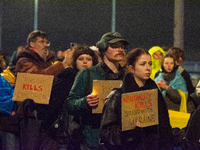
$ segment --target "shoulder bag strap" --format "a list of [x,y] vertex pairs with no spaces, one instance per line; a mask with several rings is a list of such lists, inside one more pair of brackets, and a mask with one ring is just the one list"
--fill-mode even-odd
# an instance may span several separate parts
[[86,67],[87,73],[86,79],[87,77],[85,91],[85,95],[89,95],[90,93],[91,84],[90,83],[90,70],[87,68]]

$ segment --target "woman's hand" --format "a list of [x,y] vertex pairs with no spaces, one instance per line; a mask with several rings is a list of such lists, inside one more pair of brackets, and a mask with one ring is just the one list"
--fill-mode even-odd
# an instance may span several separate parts
[[91,94],[87,96],[87,101],[90,107],[95,108],[98,106],[99,99],[98,95]]
[[167,90],[169,86],[161,80],[162,81],[157,82],[157,84],[159,87],[160,88]]
[[137,120],[136,125],[137,127],[141,127],[141,123],[138,121]]

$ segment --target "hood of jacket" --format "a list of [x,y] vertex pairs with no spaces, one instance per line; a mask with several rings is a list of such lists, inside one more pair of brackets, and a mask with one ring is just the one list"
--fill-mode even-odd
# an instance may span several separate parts
[[[40,55],[36,52],[28,47],[26,47],[26,48],[18,50],[17,54],[18,55],[16,56],[18,61],[20,58],[27,57],[31,59],[36,61],[37,62],[41,61],[45,61],[41,56],[40,58]],[[46,56],[46,62],[53,62],[55,59],[55,53],[51,51],[48,52],[50,53]]]
[[153,81],[155,77],[155,75],[159,70],[161,67],[161,60],[157,60],[153,58],[153,54],[158,51],[159,51],[163,54],[163,58],[165,56],[165,52],[164,51],[161,47],[157,46],[155,46],[149,49],[149,54],[151,55],[152,63],[152,72],[150,77]]

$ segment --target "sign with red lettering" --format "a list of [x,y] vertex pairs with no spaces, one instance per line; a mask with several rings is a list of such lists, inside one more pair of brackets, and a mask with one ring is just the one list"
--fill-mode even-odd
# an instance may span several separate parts
[[17,76],[13,98],[13,101],[23,101],[26,99],[31,99],[36,103],[45,104],[49,104],[49,102],[52,86],[54,76],[50,75],[35,74],[25,73],[18,73]]
[[151,90],[147,90],[135,92],[127,93],[122,94],[121,108],[122,127],[122,131],[134,129],[136,127],[136,123],[139,122],[141,126],[139,127],[145,127],[155,125],[159,124],[158,123],[158,89],[153,89]]
[[92,93],[95,94],[97,94],[99,98],[99,100],[98,107],[94,109],[92,109],[92,113],[102,113],[103,108],[104,104],[106,98],[109,94],[114,88],[119,88],[121,83],[123,82],[120,80],[93,80],[93,89]]

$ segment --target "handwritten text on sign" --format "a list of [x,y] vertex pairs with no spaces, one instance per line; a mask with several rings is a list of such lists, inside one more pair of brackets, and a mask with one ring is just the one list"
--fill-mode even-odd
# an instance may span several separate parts
[[157,89],[152,89],[154,90],[147,90],[135,92],[128,93],[122,94],[122,131],[134,129],[136,125],[136,122],[140,122],[141,123],[141,127],[145,127],[158,124],[158,93]]
[[54,76],[50,75],[33,74],[27,73],[18,73],[14,92],[13,99],[15,101],[23,101],[26,99],[30,99],[34,100],[35,103],[45,104],[49,104],[49,101],[51,92],[52,84]]
[[43,90],[42,87],[43,89],[42,85],[37,85],[27,84],[23,84],[23,90],[28,90],[41,91]]

